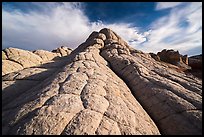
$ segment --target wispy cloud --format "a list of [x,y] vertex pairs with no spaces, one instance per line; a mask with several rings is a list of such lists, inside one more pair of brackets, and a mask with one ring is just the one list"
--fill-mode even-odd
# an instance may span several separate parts
[[87,35],[89,32],[89,21],[82,11],[77,7],[75,3],[69,4],[46,3],[40,4],[34,3],[39,6],[44,6],[41,8],[47,9],[40,13],[37,11],[32,11],[25,13],[19,11],[15,11],[9,12],[2,9],[2,13],[3,39],[4,46],[16,46],[23,47],[29,49],[37,49],[41,48],[50,50],[63,44],[64,44],[72,48],[74,48],[86,39]]
[[195,53],[190,50],[192,50],[201,51],[198,53],[202,53],[202,3],[191,2],[193,3],[188,3],[185,7],[181,8],[173,8],[170,13],[169,15],[162,17],[151,24],[152,29],[150,34],[147,38],[149,42],[146,42],[141,45],[135,45],[135,47],[147,52],[153,52],[158,53],[156,52],[160,51],[165,48],[166,49],[172,49],[179,50],[181,54],[186,54],[190,55]]
[[[17,10],[8,10],[2,9],[2,28],[3,48],[8,47],[15,47],[32,50],[41,49],[51,50],[60,46],[63,45],[73,48],[73,49],[85,41],[89,34],[93,31],[98,31],[103,28],[106,27],[110,28],[116,32],[132,46],[137,49],[147,52],[152,52],[156,53],[164,48],[169,49],[174,49],[178,50],[183,54],[197,54],[202,48],[202,3],[191,2],[193,3],[187,3],[182,8],[178,7],[178,3],[170,6],[172,8],[169,14],[158,19],[151,24],[150,30],[140,30],[136,24],[126,23],[118,23],[108,24],[101,21],[93,22],[90,21],[83,11],[83,5],[79,3],[31,3],[42,10],[32,10],[28,12],[24,12]],[[155,10],[169,8],[161,5],[163,3],[158,3]],[[197,51],[195,53],[191,50]]]
[[183,3],[181,2],[158,2],[156,6],[156,10],[161,10],[169,8],[172,8],[177,6]]
[[33,50],[36,49],[44,49],[51,50],[61,45],[65,45],[72,48],[75,48],[84,41],[85,41],[89,34],[93,31],[98,31],[104,27],[108,27],[112,29],[128,41],[134,39],[140,39],[141,42],[143,36],[139,34],[137,28],[131,26],[131,24],[105,24],[101,21],[95,22],[91,22],[88,18],[83,12],[81,3],[39,3],[41,4],[36,3],[32,3],[40,9],[42,8],[44,10],[36,11],[30,11],[26,13],[17,10],[11,11],[2,10],[2,14],[3,16],[2,20],[3,30],[3,47],[16,47]]

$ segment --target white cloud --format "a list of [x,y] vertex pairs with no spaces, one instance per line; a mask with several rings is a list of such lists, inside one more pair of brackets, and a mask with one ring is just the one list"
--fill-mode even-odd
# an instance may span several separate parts
[[177,6],[183,3],[181,2],[158,2],[156,6],[156,10],[161,10],[169,8],[172,8]]
[[62,45],[65,45],[74,49],[83,42],[85,41],[92,31],[98,31],[103,28],[107,27],[112,29],[120,35],[126,40],[138,39],[140,41],[144,41],[143,35],[139,34],[137,28],[131,26],[131,24],[105,24],[100,21],[96,22],[90,22],[87,16],[83,13],[82,9],[82,5],[79,3],[63,3],[31,3],[43,10],[40,11],[32,11],[25,13],[16,10],[12,11],[5,11],[3,8],[2,12],[3,18],[2,16],[3,34],[3,47],[15,47],[32,50],[38,49],[42,49],[51,50]]
[[[36,10],[28,13],[25,13],[17,11],[10,12],[3,10],[2,11],[3,39],[5,46],[14,46],[21,47],[29,49],[39,49],[41,48],[50,50],[60,46],[62,43],[72,48],[79,44],[86,39],[89,30],[88,23],[88,19],[81,10],[73,6],[73,4],[60,4],[60,5],[53,3],[50,4],[44,3],[44,7],[51,10],[39,14]],[[12,45],[6,45],[10,43]]]
[[[162,17],[155,21],[151,25],[151,30],[141,33],[139,29],[132,24],[128,23],[121,23],[107,24],[100,21],[95,22],[91,22],[87,16],[83,12],[81,3],[32,3],[42,9],[41,11],[32,11],[25,13],[16,10],[12,11],[7,11],[2,8],[2,36],[3,40],[2,42],[3,48],[8,47],[15,47],[32,50],[40,49],[51,50],[63,45],[73,48],[73,49],[85,41],[92,31],[98,31],[104,27],[112,29],[132,46],[137,49],[147,52],[152,52],[156,53],[165,48],[179,50],[183,54],[199,53],[199,49],[202,49],[202,3],[191,2],[193,3],[188,3],[182,8],[172,7],[170,14]],[[192,50],[198,51],[193,53]]]
[[198,54],[202,53],[202,3],[197,3],[192,2],[182,8],[173,8],[170,13],[169,15],[160,18],[152,23],[152,28],[151,32],[149,36],[147,36],[148,42],[146,42],[141,45],[138,45],[134,47],[147,52],[152,52],[157,53],[157,52],[162,50],[163,49],[173,49],[178,50],[182,54],[186,54],[190,55],[195,53],[190,50],[194,50],[201,51]]

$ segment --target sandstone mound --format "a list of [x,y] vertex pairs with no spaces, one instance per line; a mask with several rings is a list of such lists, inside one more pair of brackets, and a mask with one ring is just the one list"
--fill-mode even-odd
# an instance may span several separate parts
[[2,126],[3,134],[20,134],[25,135],[32,134],[36,135],[39,134],[43,135],[52,134],[62,135],[93,134],[101,134],[105,135],[110,134],[180,134],[202,134],[202,81],[196,78],[192,75],[188,75],[183,72],[177,71],[178,66],[170,65],[171,64],[155,61],[149,54],[132,48],[115,33],[109,29],[103,29],[99,32],[93,32],[84,43],[83,43],[68,56],[59,60],[36,67],[29,68],[16,72],[10,73],[2,77],[3,81],[2,98],[3,98],[2,119]]
[[70,54],[72,51],[73,50],[69,48],[64,46],[62,46],[52,51],[54,53],[58,53],[62,56],[66,56]]
[[161,50],[163,51],[157,53],[157,54],[150,53],[151,57],[153,57],[155,60],[160,61],[166,62],[180,67],[181,68],[183,68],[183,70],[191,69],[190,65],[189,67],[188,64],[188,59],[187,55],[182,55],[178,52],[180,51],[169,50],[163,49],[165,50]]
[[51,60],[55,59],[53,58],[61,57],[61,54],[59,53],[55,53],[44,50],[36,50],[32,52],[35,54],[36,54],[41,57],[44,62]]
[[2,76],[9,73],[18,71],[23,69],[26,68],[32,67],[46,63],[51,60],[55,59],[59,57],[66,56],[70,54],[72,50],[66,47],[61,47],[57,49],[61,49],[56,53],[43,50],[37,50],[32,52],[27,50],[24,50],[16,48],[7,48],[2,51]]

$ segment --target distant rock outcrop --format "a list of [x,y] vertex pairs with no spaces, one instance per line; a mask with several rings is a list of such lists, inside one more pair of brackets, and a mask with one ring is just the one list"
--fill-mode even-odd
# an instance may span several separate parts
[[149,53],[151,57],[157,61],[169,63],[175,65],[179,67],[175,69],[188,73],[190,73],[192,74],[198,78],[202,79],[202,55],[193,56],[189,58],[188,57],[187,55],[182,55],[177,51],[171,50],[173,49],[169,50],[164,49],[156,54],[152,53]]
[[62,56],[66,56],[70,54],[72,50],[68,48],[64,47],[60,47],[59,49],[61,49],[56,53],[43,50],[37,50],[32,52],[27,50],[24,50],[16,48],[7,48],[2,51],[2,76],[9,73],[18,71],[23,69],[24,68],[35,67],[33,66],[40,65],[46,63],[46,62],[57,58]]
[[155,59],[157,61],[161,61],[159,56],[158,55],[153,53],[149,53],[151,57]]
[[[179,61],[185,64],[186,56],[183,58],[176,53],[176,57],[170,57],[164,60],[161,54],[161,60],[173,61],[173,65],[162,61],[157,61],[160,57],[131,48],[123,39],[110,29],[105,28],[100,31],[92,33],[85,42],[78,46],[70,55],[48,63],[10,73],[2,77],[2,133],[13,135],[17,134],[24,135],[50,135],[54,134],[59,135],[95,135],[122,134],[157,135],[161,134],[170,135],[183,134],[181,135],[202,134],[202,80],[197,78],[192,75],[179,70],[179,66],[176,66]],[[37,53],[45,59],[54,57],[49,53],[50,57],[46,57],[38,51]],[[60,49],[53,52],[60,53]],[[151,56],[158,58],[155,60]],[[170,55],[175,53],[171,51]]]
[[180,54],[179,55],[179,51],[169,50],[163,49],[165,50],[161,50],[163,51],[157,53],[157,56],[153,55],[155,56],[152,56],[154,59],[159,57],[160,61],[166,62],[180,67],[187,70],[188,69],[192,69],[190,68],[192,67],[188,66],[188,59],[187,55],[184,55],[184,56]]
[[178,51],[171,50],[167,50],[166,49],[162,50],[162,51],[157,53],[157,54],[160,58],[161,61],[167,62],[172,64],[176,64],[177,62],[181,62],[182,61],[181,56]]
[[54,50],[51,51],[54,53],[58,53],[62,56],[66,56],[70,54],[72,51],[73,50],[69,48],[64,46],[62,46]]

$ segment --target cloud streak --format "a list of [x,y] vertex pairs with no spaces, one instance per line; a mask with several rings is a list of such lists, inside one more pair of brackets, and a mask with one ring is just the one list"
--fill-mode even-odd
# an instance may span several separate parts
[[135,47],[147,52],[156,52],[160,51],[165,48],[166,49],[172,49],[179,50],[181,54],[185,54],[192,55],[193,52],[191,50],[201,51],[196,53],[198,54],[202,53],[202,3],[197,3],[191,2],[193,3],[189,3],[183,8],[173,8],[170,13],[169,15],[160,18],[151,24],[151,29],[152,27],[151,34],[147,37],[148,41],[148,42],[143,43],[142,46],[140,45],[135,46]]
[[156,10],[161,10],[175,7],[183,3],[181,2],[158,2],[156,6]]
[[[8,10],[2,9],[2,28],[3,48],[10,47],[14,47],[32,50],[40,49],[51,50],[63,45],[67,46],[74,49],[83,42],[84,42],[92,31],[98,31],[105,27],[112,29],[130,44],[134,48],[147,52],[152,52],[156,53],[164,48],[169,49],[174,49],[178,50],[183,54],[197,54],[202,48],[202,3],[188,3],[182,8],[177,8],[178,4],[173,4],[165,7],[163,3],[158,3],[154,10],[160,10],[172,7],[169,14],[160,18],[157,20],[151,23],[149,30],[140,30],[136,24],[128,23],[118,23],[108,24],[101,21],[93,22],[90,21],[83,11],[83,5],[79,3],[31,3],[42,10],[32,10],[28,12],[24,12],[17,10]],[[197,52],[190,51],[192,50]]]

